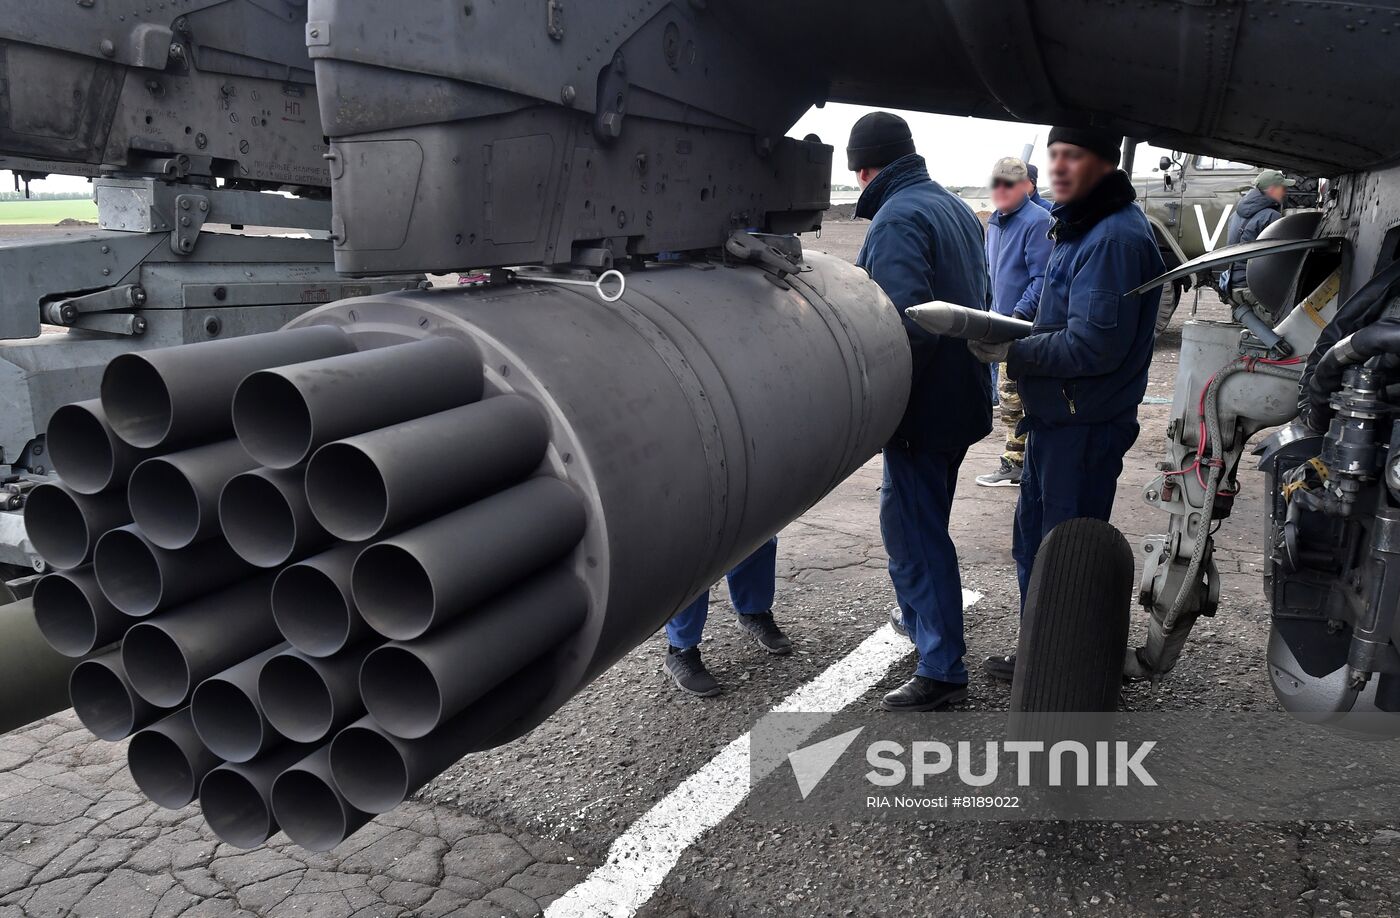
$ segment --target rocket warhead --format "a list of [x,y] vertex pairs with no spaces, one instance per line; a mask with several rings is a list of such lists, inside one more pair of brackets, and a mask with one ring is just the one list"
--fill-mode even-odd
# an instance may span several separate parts
[[905,308],[904,313],[923,329],[934,334],[966,340],[997,344],[1015,340],[1029,336],[1034,328],[1031,322],[998,314],[985,309],[972,308],[945,302],[936,301]]

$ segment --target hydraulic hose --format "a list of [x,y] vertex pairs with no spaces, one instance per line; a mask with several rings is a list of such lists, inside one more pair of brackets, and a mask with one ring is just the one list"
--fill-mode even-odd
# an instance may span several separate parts
[[1308,413],[1310,404],[1309,398],[1310,382],[1319,362],[1342,337],[1371,325],[1381,319],[1395,297],[1400,294],[1400,260],[1397,260],[1375,275],[1341,304],[1318,338],[1312,349],[1300,385],[1300,412]]
[[[1192,598],[1210,542],[1210,529],[1213,518],[1216,494],[1225,469],[1224,457],[1220,454],[1211,461],[1205,485],[1200,518],[1197,525],[1191,556],[1179,590],[1166,614],[1159,619],[1155,614],[1150,622],[1147,641],[1138,655],[1147,673],[1155,678],[1171,670],[1178,657],[1190,628],[1177,628]],[[1295,381],[1298,375],[1282,367],[1259,362],[1250,358],[1240,357],[1225,366],[1212,379],[1205,392],[1203,418],[1206,428],[1206,439],[1202,446],[1202,455],[1214,444],[1218,449],[1222,442],[1219,411],[1219,393],[1225,381],[1236,373],[1251,372]]]
[[1308,385],[1308,403],[1304,418],[1312,430],[1325,433],[1332,416],[1331,397],[1341,386],[1346,369],[1384,354],[1400,354],[1400,318],[1387,318],[1362,328],[1336,342],[1318,362]]
[[1263,343],[1271,352],[1285,356],[1290,356],[1293,352],[1291,345],[1254,312],[1248,305],[1236,305],[1232,311],[1233,318]]

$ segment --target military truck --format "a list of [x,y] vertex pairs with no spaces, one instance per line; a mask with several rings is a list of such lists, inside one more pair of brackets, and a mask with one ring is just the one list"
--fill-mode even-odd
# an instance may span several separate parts
[[[1203,154],[1177,154],[1161,157],[1154,177],[1136,179],[1139,197],[1157,236],[1165,262],[1170,269],[1226,245],[1230,215],[1242,195],[1250,189],[1261,167]],[[1210,270],[1164,287],[1157,331],[1165,329],[1176,309],[1182,293],[1194,283],[1213,287],[1219,270]],[[1289,209],[1316,206],[1317,180],[1300,178],[1287,203]]]

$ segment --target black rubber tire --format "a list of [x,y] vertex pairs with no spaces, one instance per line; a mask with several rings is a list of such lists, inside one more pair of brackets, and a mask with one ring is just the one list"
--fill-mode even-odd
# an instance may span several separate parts
[[1182,288],[1176,282],[1164,285],[1161,291],[1156,322],[1156,334],[1161,335],[1168,327],[1180,303]]
[[1134,556],[1124,536],[1109,523],[1092,519],[1074,519],[1057,526],[1042,542],[1031,576],[1021,623],[1011,699],[1012,712],[1111,712],[1117,710],[1128,638],[1130,605],[1134,583]]

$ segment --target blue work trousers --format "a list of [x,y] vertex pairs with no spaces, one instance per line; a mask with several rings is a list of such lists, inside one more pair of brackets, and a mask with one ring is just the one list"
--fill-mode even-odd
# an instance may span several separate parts
[[[771,611],[774,598],[777,538],[773,537],[734,568],[727,575],[730,598],[738,614],[761,614]],[[693,648],[700,644],[708,614],[709,594],[708,590],[673,617],[666,625],[667,638],[672,646],[682,650]]]
[[956,549],[949,533],[950,514],[960,467],[967,449],[939,451],[917,450],[891,445],[884,450],[884,475],[880,505],[881,531],[889,561],[888,568],[904,623],[920,655],[916,674],[951,683],[967,683],[968,675],[963,659],[966,650],[963,631],[963,597]]
[[1026,422],[1028,435],[1013,536],[1013,554],[1017,569],[1023,611],[1030,576],[1041,541],[1059,524],[1074,518],[1091,518],[1108,521],[1113,507],[1118,479],[1122,471],[1124,457],[1139,435],[1137,420],[1130,418],[1121,421],[1060,427],[1045,427]]

